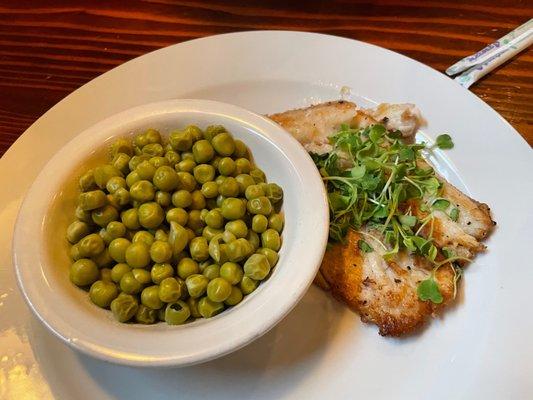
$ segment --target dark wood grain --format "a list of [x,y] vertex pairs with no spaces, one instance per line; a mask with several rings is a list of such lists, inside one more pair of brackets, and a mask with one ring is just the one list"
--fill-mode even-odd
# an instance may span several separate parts
[[[161,0],[131,1],[26,1],[0,0],[0,133],[0,155],[4,152],[31,123],[66,95],[102,73],[133,58],[153,50],[190,39],[234,31],[265,29],[280,29],[321,32],[357,39],[397,51],[442,71],[459,59],[478,50],[526,21],[533,15],[533,3],[525,0],[416,1],[412,0],[351,1],[344,0],[328,1],[183,1]],[[476,84],[470,89],[500,113],[533,145],[533,52],[528,50]]]

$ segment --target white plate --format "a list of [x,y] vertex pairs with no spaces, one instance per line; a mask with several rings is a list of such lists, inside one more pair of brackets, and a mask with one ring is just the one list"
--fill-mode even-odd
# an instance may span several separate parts
[[[38,398],[84,399],[251,398],[421,398],[444,399],[481,398],[533,398],[533,344],[533,322],[529,308],[533,268],[531,261],[533,214],[533,153],[518,133],[485,103],[446,77],[417,62],[378,47],[346,39],[313,34],[286,32],[247,32],[200,39],[156,51],[125,64],[92,81],[63,100],[29,128],[0,161],[0,219],[2,230],[0,245],[0,397],[15,398],[34,392]],[[77,132],[114,113],[142,103],[180,97],[215,99],[233,103],[261,113],[280,111],[338,97],[341,86],[351,87],[351,99],[365,106],[379,101],[417,103],[429,123],[425,131],[431,138],[442,132],[451,133],[457,146],[438,162],[440,171],[473,197],[490,204],[499,226],[488,241],[489,251],[467,269],[460,304],[432,323],[422,334],[401,340],[380,337],[374,327],[362,324],[357,316],[313,287],[291,314],[267,335],[245,348],[216,361],[186,369],[146,370],[110,365],[74,352],[48,333],[28,312],[16,288],[9,251],[14,221],[23,195],[42,166],[56,150]]]

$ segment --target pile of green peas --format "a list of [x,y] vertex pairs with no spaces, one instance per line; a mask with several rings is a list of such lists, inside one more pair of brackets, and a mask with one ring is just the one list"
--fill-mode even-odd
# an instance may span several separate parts
[[150,324],[162,321],[175,325],[201,318],[209,318],[239,303],[270,275],[278,260],[284,219],[280,212],[283,196],[282,188],[274,183],[267,183],[264,172],[255,166],[245,143],[235,139],[223,126],[209,126],[204,130],[192,125],[170,133],[166,144],[157,130],[150,129],[129,139],[120,137],[111,147],[110,161],[86,172],[79,179],[80,195],[75,213],[76,219],[67,229],[66,236],[70,245],[70,279],[75,285],[88,290],[90,299],[97,306],[111,310],[117,321]]

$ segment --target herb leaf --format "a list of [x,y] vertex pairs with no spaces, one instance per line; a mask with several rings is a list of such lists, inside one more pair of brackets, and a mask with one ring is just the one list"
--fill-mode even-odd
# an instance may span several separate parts
[[440,292],[437,282],[431,277],[421,282],[420,283],[417,288],[417,293],[420,300],[425,301],[430,301],[436,304],[440,304],[443,300],[443,296]]
[[451,149],[455,146],[454,145],[453,141],[450,135],[446,134],[442,134],[436,137],[436,145],[439,149],[443,150],[447,149]]
[[358,246],[360,250],[364,253],[368,253],[373,252],[374,249],[365,241],[361,239],[358,242]]

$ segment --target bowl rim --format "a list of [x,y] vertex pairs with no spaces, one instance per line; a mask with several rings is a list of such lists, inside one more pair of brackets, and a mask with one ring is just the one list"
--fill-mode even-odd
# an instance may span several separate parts
[[[27,192],[23,200],[16,220],[12,246],[13,263],[18,287],[34,315],[57,337],[70,346],[83,353],[102,360],[123,365],[164,367],[192,365],[214,359],[239,349],[266,333],[285,317],[294,307],[308,290],[319,268],[327,243],[329,231],[329,209],[326,192],[319,173],[310,157],[298,141],[277,124],[267,118],[240,107],[226,103],[208,100],[190,99],[177,99],[148,103],[125,110],[106,118],[79,133],[66,143],[45,165]],[[289,159],[288,154],[298,157],[299,167],[291,162],[294,170],[305,176],[305,182],[313,188],[305,196],[307,201],[314,200],[314,204],[317,208],[312,215],[317,223],[313,227],[315,245],[302,249],[313,262],[305,271],[300,282],[292,287],[292,292],[282,304],[281,308],[270,314],[268,320],[246,329],[246,334],[242,334],[219,348],[182,355],[170,355],[163,357],[139,356],[135,353],[127,353],[93,343],[86,337],[82,339],[67,337],[61,322],[54,318],[54,313],[47,309],[44,299],[35,298],[35,289],[29,275],[30,271],[22,267],[36,258],[43,259],[39,252],[27,251],[28,247],[25,234],[30,223],[36,226],[34,208],[48,209],[50,199],[37,196],[43,188],[44,179],[49,177],[50,170],[68,155],[68,151],[76,148],[86,138],[95,132],[109,130],[130,122],[129,118],[133,118],[139,123],[145,118],[161,115],[167,113],[178,114],[187,112],[217,115],[227,118],[235,119],[247,126],[256,128],[254,132],[271,143],[282,154]],[[95,150],[94,145],[82,154],[87,157],[90,150]],[[40,243],[35,245],[38,250],[42,247]],[[39,230],[39,239],[44,234]]]

